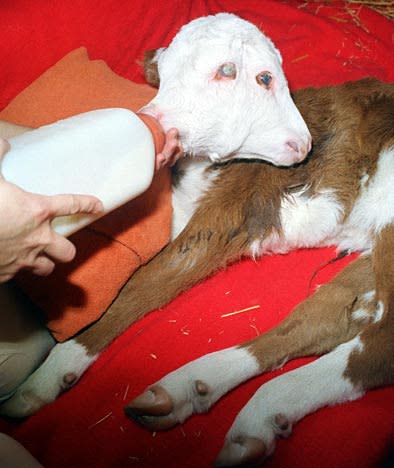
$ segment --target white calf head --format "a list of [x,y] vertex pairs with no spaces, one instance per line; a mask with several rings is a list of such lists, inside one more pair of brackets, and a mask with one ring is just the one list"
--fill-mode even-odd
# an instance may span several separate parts
[[193,21],[181,29],[167,49],[160,49],[156,55],[160,80],[160,85],[157,97],[143,110],[159,119],[165,130],[175,127],[179,130],[185,152],[195,155],[205,155],[216,161],[233,157],[260,158],[278,165],[290,165],[303,159],[310,148],[310,134],[300,114],[292,101],[281,65],[281,56],[271,41],[252,24],[231,14],[222,13],[215,16],[204,17]]

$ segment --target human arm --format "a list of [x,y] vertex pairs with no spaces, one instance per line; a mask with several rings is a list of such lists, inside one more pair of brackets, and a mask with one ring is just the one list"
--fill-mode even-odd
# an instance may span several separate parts
[[[80,213],[100,213],[103,209],[101,202],[95,197],[83,195],[65,195],[45,196],[27,192],[0,177],[0,282],[4,282],[10,279],[21,269],[29,269],[39,275],[49,275],[54,268],[56,262],[67,262],[73,259],[76,252],[75,247],[69,240],[55,232],[51,225],[52,219],[58,216]],[[8,143],[0,138],[0,156],[4,155],[8,148]]]

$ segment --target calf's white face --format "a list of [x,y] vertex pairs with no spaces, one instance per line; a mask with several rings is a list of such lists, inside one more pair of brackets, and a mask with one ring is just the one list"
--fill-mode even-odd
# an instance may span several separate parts
[[183,27],[167,49],[160,49],[156,55],[160,79],[160,86],[157,96],[143,111],[157,117],[166,131],[173,127],[178,128],[185,152],[195,155],[204,155],[215,161],[225,160],[233,157],[260,158],[278,165],[290,165],[303,160],[311,146],[311,138],[305,123],[291,98],[281,64],[281,56],[271,41],[252,24],[231,14],[222,13],[217,15],[200,18]]

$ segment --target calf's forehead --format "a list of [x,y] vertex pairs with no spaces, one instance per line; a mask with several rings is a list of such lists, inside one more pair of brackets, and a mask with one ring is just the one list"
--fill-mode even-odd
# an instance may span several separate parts
[[171,76],[192,70],[204,72],[212,72],[222,64],[228,62],[232,62],[236,64],[239,70],[243,69],[256,73],[264,70],[268,70],[275,73],[281,73],[281,57],[274,47],[263,37],[255,41],[243,41],[236,37],[228,37],[226,41],[201,41],[195,42],[187,47],[180,47],[175,50],[170,48],[159,60],[159,69],[161,78],[165,78],[166,72]]
[[280,67],[281,58],[271,41],[254,25],[230,14],[220,14],[215,16],[206,17],[195,20],[183,27],[174,39],[165,53],[159,58],[159,64],[163,69],[169,66],[195,66],[202,69],[228,61],[240,62],[249,60],[251,63],[272,64]]
[[216,39],[233,35],[240,37],[250,37],[253,35],[259,35],[260,31],[255,25],[232,14],[223,13],[213,16],[208,16],[197,19],[183,26],[174,39],[173,43],[182,42],[186,40],[206,40],[211,38]]

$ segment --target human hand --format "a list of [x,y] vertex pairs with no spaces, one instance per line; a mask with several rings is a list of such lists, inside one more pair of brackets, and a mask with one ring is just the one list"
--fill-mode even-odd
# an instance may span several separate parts
[[[68,262],[74,258],[76,251],[75,247],[69,240],[55,232],[51,225],[52,219],[59,216],[81,213],[99,214],[103,209],[102,203],[96,197],[85,195],[64,195],[46,196],[30,193],[7,181],[0,175],[0,283],[10,280],[20,269],[29,269],[39,275],[49,275],[53,270],[56,262]],[[7,142],[0,138],[0,158],[4,155],[9,146]]]
[[156,160],[155,169],[158,170],[166,165],[173,166],[182,154],[182,147],[179,136],[178,129],[172,128],[166,133],[165,138],[165,143],[163,148],[161,152],[156,155]]

